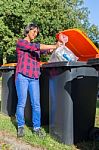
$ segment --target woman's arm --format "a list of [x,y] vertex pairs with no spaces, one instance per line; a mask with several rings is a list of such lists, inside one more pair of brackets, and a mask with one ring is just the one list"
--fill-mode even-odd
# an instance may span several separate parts
[[53,50],[57,48],[61,45],[63,45],[61,44],[63,43],[58,41],[56,44],[52,45],[40,44],[40,50],[47,50],[52,49],[50,50],[54,49]]
[[40,50],[44,50],[55,49],[57,48],[57,45],[52,45],[40,44]]
[[30,43],[25,40],[21,39],[19,40],[18,40],[17,44],[17,48],[21,49],[19,50],[27,51],[31,51],[44,50],[49,51],[51,48],[51,52],[52,51],[61,45],[62,43],[58,41],[57,43],[53,45],[49,45],[37,43]]

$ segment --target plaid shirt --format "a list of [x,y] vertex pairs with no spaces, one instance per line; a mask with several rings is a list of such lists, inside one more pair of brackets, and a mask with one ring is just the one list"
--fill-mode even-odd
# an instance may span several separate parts
[[40,74],[40,43],[30,43],[27,41],[23,39],[19,39],[17,42],[16,46],[17,58],[16,74],[16,77],[18,73],[20,73],[28,77],[33,78],[39,78]]

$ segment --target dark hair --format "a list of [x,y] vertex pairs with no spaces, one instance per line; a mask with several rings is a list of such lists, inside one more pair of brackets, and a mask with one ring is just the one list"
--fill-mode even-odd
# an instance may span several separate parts
[[33,23],[31,23],[25,27],[24,32],[24,36],[28,36],[26,35],[30,32],[29,31],[35,28],[37,28],[38,33],[37,34],[38,37],[40,30],[37,24]]

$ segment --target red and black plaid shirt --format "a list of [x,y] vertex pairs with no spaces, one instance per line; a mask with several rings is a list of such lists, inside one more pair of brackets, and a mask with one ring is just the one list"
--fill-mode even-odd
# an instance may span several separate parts
[[17,58],[16,74],[16,77],[18,73],[20,73],[28,77],[33,78],[39,78],[40,74],[40,43],[31,43],[23,39],[19,39],[17,42],[16,46]]

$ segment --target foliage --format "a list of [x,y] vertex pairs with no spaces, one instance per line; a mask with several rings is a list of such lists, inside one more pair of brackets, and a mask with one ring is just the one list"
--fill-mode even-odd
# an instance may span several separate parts
[[25,26],[26,25],[31,22],[36,22],[39,26],[41,31],[40,35],[37,40],[43,43],[52,44],[55,42],[55,34],[60,31],[65,29],[72,28],[78,28],[84,30],[93,41],[99,40],[99,33],[98,29],[99,28],[94,25],[90,25],[88,18],[89,13],[88,8],[83,7],[83,5],[84,1],[82,0],[35,0],[15,0],[17,1],[11,0],[0,0],[0,46],[0,50],[3,55],[3,58],[6,59],[7,55],[11,55],[14,56],[15,52],[15,48],[16,40],[21,37],[23,37],[22,32]]

